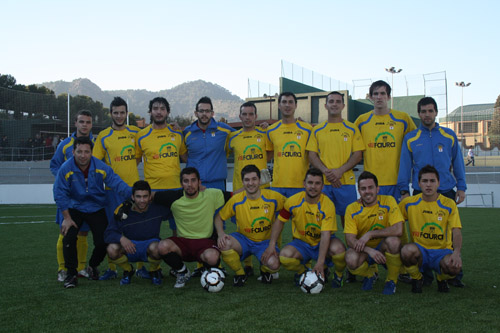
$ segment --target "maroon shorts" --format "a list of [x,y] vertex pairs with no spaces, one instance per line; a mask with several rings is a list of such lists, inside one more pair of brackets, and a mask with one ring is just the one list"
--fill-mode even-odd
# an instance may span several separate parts
[[182,260],[190,262],[196,261],[200,262],[202,261],[200,257],[203,252],[208,249],[212,248],[220,252],[220,250],[217,246],[216,242],[212,239],[205,238],[199,239],[191,239],[179,237],[170,237],[169,239],[173,241],[180,249],[182,254]]

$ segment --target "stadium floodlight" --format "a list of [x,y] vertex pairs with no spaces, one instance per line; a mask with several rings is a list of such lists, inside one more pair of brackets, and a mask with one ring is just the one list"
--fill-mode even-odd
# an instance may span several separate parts
[[[393,92],[394,92],[394,88],[393,81],[394,74],[397,74],[401,72],[403,70],[401,69],[395,69],[395,67],[391,67],[389,68],[385,68],[385,72],[386,71],[390,73],[391,73],[391,87]],[[391,110],[393,107],[393,96],[394,94],[392,92],[391,97]]]
[[464,137],[463,117],[463,88],[470,86],[471,85],[470,81],[469,83],[466,83],[463,81],[459,82],[455,82],[455,85],[459,87],[461,87],[461,108],[460,133],[460,138],[462,142],[461,148],[462,152],[462,155],[464,155],[464,142],[465,144]]

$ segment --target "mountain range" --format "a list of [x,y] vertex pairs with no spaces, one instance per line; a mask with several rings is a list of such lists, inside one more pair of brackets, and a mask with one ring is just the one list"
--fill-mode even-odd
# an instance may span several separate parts
[[128,101],[128,107],[129,111],[140,117],[144,117],[149,121],[148,109],[149,101],[156,97],[165,97],[169,102],[171,110],[171,117],[179,116],[188,117],[194,116],[193,112],[196,104],[199,99],[204,96],[210,97],[214,106],[215,118],[218,120],[222,117],[229,121],[238,121],[239,107],[244,101],[239,97],[233,94],[223,87],[216,84],[200,80],[192,81],[183,83],[170,89],[161,90],[157,92],[150,91],[143,89],[136,90],[132,89],[124,90],[103,90],[97,85],[88,79],[84,78],[76,79],[71,82],[65,81],[59,81],[47,82],[40,84],[54,91],[57,96],[63,93],[68,93],[73,96],[80,95],[88,96],[94,100],[103,103],[104,107],[109,107],[110,103],[115,96],[119,96]]

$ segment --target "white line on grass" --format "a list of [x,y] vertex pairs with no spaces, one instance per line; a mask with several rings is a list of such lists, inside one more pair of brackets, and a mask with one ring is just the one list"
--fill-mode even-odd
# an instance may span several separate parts
[[13,216],[0,216],[0,219],[15,218],[26,218],[43,217],[52,217],[55,215],[43,215],[27,216],[19,216],[15,215]]
[[25,222],[6,222],[0,223],[0,225],[8,225],[25,224],[33,224],[50,223],[55,223],[55,221],[29,221]]

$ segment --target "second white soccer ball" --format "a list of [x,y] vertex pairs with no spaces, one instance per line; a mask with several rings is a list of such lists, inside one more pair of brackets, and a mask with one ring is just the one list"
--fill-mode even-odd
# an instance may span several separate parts
[[223,271],[217,268],[210,268],[205,270],[201,276],[200,282],[203,288],[209,292],[219,292],[224,286],[225,279],[225,275]]
[[321,292],[323,290],[325,282],[323,278],[318,274],[312,271],[308,271],[301,275],[300,280],[300,287],[303,292],[311,294],[317,294]]

